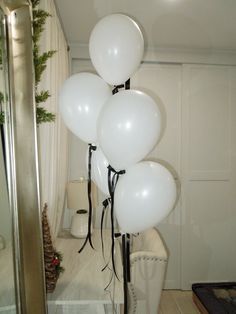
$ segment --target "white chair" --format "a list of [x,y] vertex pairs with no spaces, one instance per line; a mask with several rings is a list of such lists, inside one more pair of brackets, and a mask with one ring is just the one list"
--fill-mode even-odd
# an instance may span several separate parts
[[131,273],[131,282],[129,285],[129,314],[157,314],[161,296],[168,258],[167,252],[162,240],[157,230],[153,228],[146,231],[133,238],[131,246],[132,246],[132,251],[130,255]]

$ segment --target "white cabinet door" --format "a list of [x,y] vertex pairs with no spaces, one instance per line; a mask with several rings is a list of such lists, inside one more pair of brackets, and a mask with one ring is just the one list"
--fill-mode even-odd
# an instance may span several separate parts
[[182,289],[189,289],[194,282],[236,281],[236,248],[235,244],[236,232],[236,142],[235,138],[236,132],[236,67],[186,65],[183,69],[183,96],[182,119],[182,172],[183,176],[182,193],[183,204],[182,209]]
[[[138,71],[131,79],[131,87],[136,88],[145,92],[154,98],[158,104],[162,112],[163,130],[163,134],[158,144],[146,159],[151,160],[158,161],[165,165],[168,169],[172,171],[178,185],[179,187],[180,177],[180,153],[181,143],[180,139],[181,135],[181,93],[182,67],[179,65],[142,64]],[[157,226],[167,246],[169,254],[169,259],[165,288],[174,289],[180,288],[180,259],[181,255],[180,240],[181,231],[180,218],[180,200],[173,211],[166,220]]]

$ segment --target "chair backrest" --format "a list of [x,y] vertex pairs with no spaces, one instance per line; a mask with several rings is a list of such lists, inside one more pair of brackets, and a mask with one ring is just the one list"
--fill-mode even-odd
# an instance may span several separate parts
[[150,229],[136,236],[133,237],[132,252],[130,256],[131,268],[131,272],[130,295],[129,294],[130,301],[129,314],[157,314],[162,290],[163,286],[167,262],[168,256],[167,251],[159,234],[156,229]]
[[163,242],[163,241],[158,232],[155,228],[153,228],[145,231],[136,236],[133,236],[132,241],[132,253],[137,252],[143,251],[148,252],[152,252],[158,254],[159,257],[168,258],[167,251]]

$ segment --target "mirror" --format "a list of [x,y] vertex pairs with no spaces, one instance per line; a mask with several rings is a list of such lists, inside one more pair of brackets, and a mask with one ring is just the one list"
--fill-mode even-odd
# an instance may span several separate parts
[[6,62],[7,58],[6,41],[5,18],[4,13],[0,9],[0,284],[0,311],[11,314],[16,313],[15,299],[14,276],[13,253],[12,226],[12,213],[10,208],[7,184],[6,159],[6,148],[5,125],[4,113],[6,109],[6,104],[9,98],[7,65]]

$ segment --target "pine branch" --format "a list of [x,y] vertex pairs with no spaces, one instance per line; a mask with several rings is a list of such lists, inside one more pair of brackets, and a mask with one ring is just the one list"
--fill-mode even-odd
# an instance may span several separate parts
[[65,268],[64,270],[64,266],[63,268],[60,263],[61,263],[63,259],[63,256],[61,252],[55,251],[55,256],[59,259],[59,263],[60,262],[56,267],[56,270],[58,275],[63,272],[64,272]]
[[59,277],[59,274],[64,272],[65,270],[65,268],[61,266],[56,266],[56,271]]
[[58,258],[61,262],[63,259],[63,254],[61,252],[57,251],[56,250],[55,254]]
[[34,31],[33,38],[33,42],[36,43],[39,41],[41,35],[44,30],[44,27],[47,17],[51,16],[49,13],[43,10],[39,9],[35,10],[33,10],[33,27]]
[[4,112],[0,112],[0,125],[4,124],[5,119]]
[[2,92],[0,92],[0,104],[2,104],[4,100],[4,96]]
[[37,22],[38,21],[42,21],[42,24],[45,24],[46,18],[50,16],[51,16],[51,14],[41,9],[35,9],[37,10],[33,10],[33,23]]
[[36,86],[38,85],[41,79],[42,74],[45,70],[47,65],[46,64],[47,60],[53,56],[56,52],[55,50],[47,51],[49,52],[44,52],[43,54],[39,55],[37,55],[37,51],[38,50],[34,51],[35,55],[34,57],[35,75],[35,82]]
[[36,118],[37,124],[39,124],[45,122],[51,122],[55,121],[55,114],[52,113],[48,111],[44,108],[42,107],[38,107],[37,105],[36,114]]
[[[39,49],[39,42],[41,35],[44,30],[44,26],[47,18],[51,16],[51,14],[43,10],[38,8],[39,3],[40,5],[40,0],[32,0],[33,14],[33,24],[32,22],[33,30],[33,55],[35,74],[35,100],[36,104],[44,102],[50,97],[49,91],[39,91],[37,90],[39,82],[41,81],[42,75],[45,70],[47,66],[47,60],[53,56],[57,52],[53,50],[40,54]],[[36,111],[36,118],[37,124],[45,122],[51,122],[55,121],[55,114],[48,111],[43,107],[37,106]]]
[[36,93],[35,98],[36,103],[38,104],[43,102],[47,102],[45,101],[52,95],[50,95],[48,90],[45,91],[45,90],[41,91],[39,92],[41,93]]
[[40,1],[41,0],[31,0],[32,5],[33,9],[39,5]]

